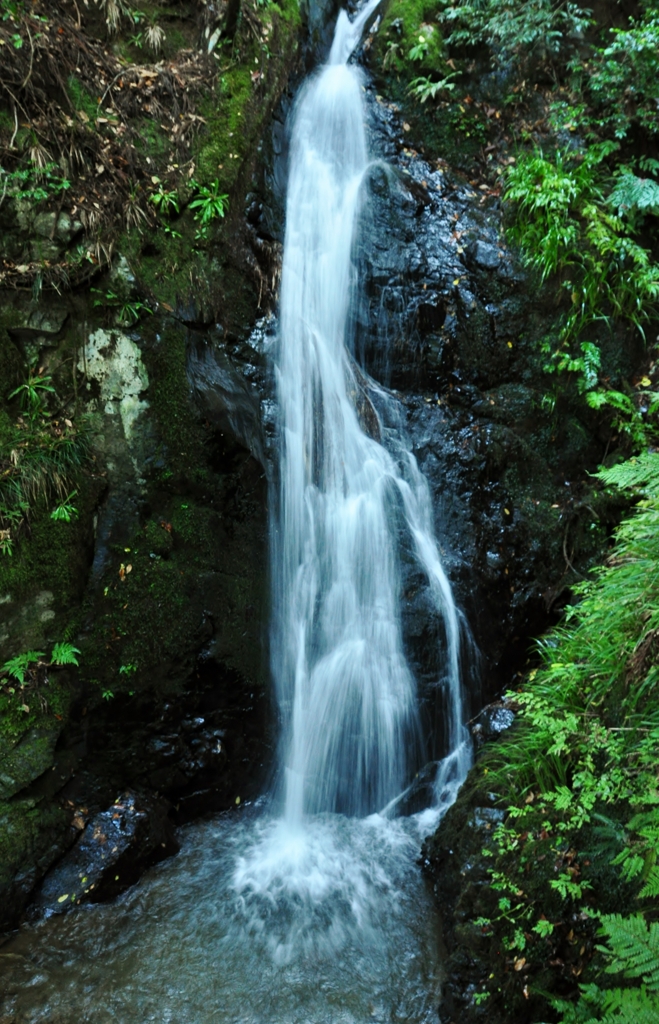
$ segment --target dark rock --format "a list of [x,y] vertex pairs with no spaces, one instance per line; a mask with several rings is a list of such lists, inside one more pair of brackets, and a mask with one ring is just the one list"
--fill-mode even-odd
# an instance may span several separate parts
[[496,269],[500,264],[503,254],[501,250],[498,246],[485,242],[479,240],[475,242],[470,249],[469,254],[474,263],[479,267],[488,270]]
[[114,897],[134,883],[147,868],[178,852],[180,847],[169,819],[167,802],[153,796],[126,792],[108,809],[96,815],[87,825],[75,845],[43,882],[35,902],[34,913],[49,915],[65,912],[84,902],[100,902]]
[[478,746],[489,740],[497,738],[502,733],[511,727],[515,719],[515,712],[510,703],[505,701],[494,702],[486,706],[473,721],[471,728],[473,738]]

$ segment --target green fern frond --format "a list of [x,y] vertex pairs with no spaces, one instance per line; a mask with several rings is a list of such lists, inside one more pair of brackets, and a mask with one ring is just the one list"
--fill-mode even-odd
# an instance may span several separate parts
[[641,914],[624,917],[619,914],[601,916],[601,934],[607,938],[607,946],[599,946],[600,951],[609,954],[611,960],[606,969],[607,973],[621,973],[628,978],[641,978],[650,992],[659,992],[659,922],[647,923]]
[[602,993],[602,1005],[603,1015],[601,1019],[601,1024],[656,1024],[659,1019],[659,998],[654,994],[642,986],[637,988],[608,990]]
[[595,476],[605,484],[617,486],[622,489],[639,488],[645,493],[655,496],[659,494],[659,452],[648,451],[608,469],[600,470]]
[[650,178],[640,178],[631,173],[624,173],[619,179],[609,199],[609,203],[617,208],[619,214],[637,211],[658,214],[659,210],[659,184]]
[[648,873],[645,883],[639,894],[640,899],[659,897],[659,867],[655,866],[654,865]]

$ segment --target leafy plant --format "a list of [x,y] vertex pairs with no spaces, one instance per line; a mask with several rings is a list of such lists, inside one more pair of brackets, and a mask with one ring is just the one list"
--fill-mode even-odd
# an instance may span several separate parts
[[[498,917],[491,913],[487,928],[495,927],[505,948],[544,958],[547,950],[536,943],[556,941],[554,922],[560,919],[575,922],[591,918],[589,858],[583,851],[586,831],[607,833],[600,843],[628,886],[637,885],[639,901],[654,900],[659,894],[659,795],[656,788],[656,760],[659,743],[659,452],[650,451],[597,474],[603,486],[631,489],[639,504],[634,512],[619,528],[610,560],[575,590],[581,601],[568,609],[564,621],[539,644],[540,667],[531,671],[524,689],[507,695],[518,707],[518,722],[509,735],[501,738],[484,761],[488,785],[507,803],[506,820],[497,826],[485,855],[491,859],[490,887],[500,893]],[[640,1021],[648,1006],[646,994],[659,979],[659,925],[647,927],[641,916],[601,915],[600,926],[608,944],[599,946],[605,973],[621,973],[627,984],[615,989],[585,985],[578,1007],[565,1001],[556,1003],[568,1022]],[[540,863],[550,852],[549,869],[544,876],[544,890],[529,896],[529,869],[540,878]],[[612,822],[608,816],[628,807],[625,824]],[[544,909],[547,921],[537,920],[540,908]],[[640,988],[629,983],[640,978]]]
[[456,77],[456,73],[452,73],[444,78],[434,83],[429,77],[418,77],[412,80],[408,88],[408,92],[423,104],[429,99],[436,99],[440,93],[455,90],[455,83],[451,82],[452,78]]
[[9,659],[3,666],[3,671],[10,677],[15,679],[22,688],[25,684],[25,678],[30,665],[37,662],[45,656],[44,652],[32,651],[28,651]]
[[56,392],[51,383],[52,378],[48,375],[44,375],[35,370],[31,369],[27,380],[8,395],[10,399],[19,396],[23,410],[32,424],[44,414],[43,399],[45,394]]
[[172,211],[178,214],[180,209],[178,193],[175,189],[168,190],[164,188],[162,182],[157,182],[157,190],[151,194],[150,201],[160,213],[165,213],[170,214]]
[[57,196],[70,189],[71,183],[68,179],[62,176],[57,165],[51,162],[46,162],[40,166],[36,165],[8,171],[0,166],[0,204],[8,196],[35,204]]
[[659,13],[654,5],[647,3],[641,19],[630,18],[628,29],[610,29],[611,42],[594,53],[585,87],[592,98],[598,123],[620,139],[625,138],[635,125],[652,134],[659,130],[659,111],[657,104],[659,97]]
[[228,194],[220,194],[219,179],[215,180],[210,186],[199,185],[195,183],[196,191],[196,196],[189,204],[190,209],[194,210],[195,220],[199,221],[201,226],[200,231],[203,238],[213,220],[224,217],[228,204]]
[[54,393],[49,377],[31,371],[26,382],[11,393],[15,397],[19,396],[25,413],[15,424],[8,422],[0,437],[0,553],[11,556],[14,544],[23,526],[39,508],[56,501],[53,518],[69,522],[77,513],[70,500],[78,493],[71,487],[76,473],[89,457],[89,446],[85,429],[76,425],[70,420],[49,415],[42,402],[42,395]]
[[446,43],[450,46],[472,46],[485,42],[490,49],[494,61],[499,64],[513,64],[518,74],[523,74],[531,63],[549,62],[562,54],[568,53],[582,36],[590,21],[590,13],[575,3],[556,0],[469,0],[456,4],[449,0],[443,0],[440,21],[447,29]]
[[581,986],[581,999],[575,1007],[562,1000],[554,1000],[555,1008],[563,1011],[563,1024],[573,1024],[588,1020],[589,1024],[654,1024],[659,1018],[659,922],[647,923],[642,913],[624,917],[619,914],[601,915],[599,935],[607,941],[597,947],[607,960],[606,973],[620,975],[627,981],[641,979],[642,984],[637,987],[600,988],[597,983]]
[[79,663],[76,656],[80,654],[80,650],[70,643],[64,641],[55,644],[52,651],[51,660],[54,665],[61,666],[72,664],[77,666]]
[[51,518],[56,521],[62,521],[69,522],[78,517],[78,511],[71,502],[77,493],[77,490],[74,490],[66,497],[62,503],[55,507],[50,514]]
[[[633,212],[650,213],[659,194],[659,186],[623,173],[610,193],[602,162],[618,148],[615,141],[590,146],[583,154],[559,149],[549,158],[538,149],[521,154],[515,166],[508,169],[505,197],[512,207],[513,221],[508,234],[522,249],[527,264],[539,271],[543,280],[555,275],[571,301],[556,346],[546,341],[542,347],[549,357],[546,368],[550,372],[569,372],[577,375],[579,388],[593,408],[611,407],[615,427],[628,432],[638,444],[647,437],[648,424],[657,407],[653,398],[643,415],[635,398],[613,388],[600,386],[601,353],[596,341],[583,339],[585,329],[615,321],[628,322],[644,336],[644,325],[659,311],[659,266],[634,236],[637,223],[628,216]],[[626,217],[612,211],[612,207],[626,207]]]
[[109,289],[102,291],[93,287],[91,291],[101,297],[94,300],[93,307],[100,307],[113,311],[117,323],[121,326],[129,326],[137,322],[144,311],[152,315],[152,311],[148,304],[135,299],[130,299]]
[[423,61],[428,52],[429,44],[425,35],[420,35],[417,41],[411,48],[408,55],[408,58],[413,61],[418,62]]

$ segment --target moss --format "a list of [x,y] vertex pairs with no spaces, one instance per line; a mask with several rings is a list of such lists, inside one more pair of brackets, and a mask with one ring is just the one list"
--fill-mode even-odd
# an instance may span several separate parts
[[[392,73],[403,76],[407,79],[434,72],[446,73],[443,39],[436,19],[441,7],[437,0],[392,0],[387,9],[373,47],[374,56]],[[411,52],[418,53],[417,59],[412,59]]]
[[67,91],[70,99],[75,109],[85,113],[91,122],[95,122],[98,112],[98,104],[75,76],[71,75],[68,80],[67,85]]
[[22,537],[11,556],[0,556],[0,594],[10,594],[14,601],[31,595],[37,590],[51,590],[55,594],[58,607],[64,610],[78,600],[85,585],[89,560],[91,517],[99,495],[99,481],[86,478],[78,481],[78,494],[75,501],[80,517],[69,522],[51,520],[48,510],[42,509],[31,522],[28,535]]
[[0,301],[0,400],[7,399],[10,392],[19,384],[24,372],[24,363],[18,350],[7,334],[7,327],[14,326],[15,318],[13,307]]
[[[104,600],[95,617],[94,629],[84,646],[83,675],[90,680],[96,678],[115,693],[147,687],[178,689],[193,667],[186,662],[203,618],[204,595],[199,578],[212,569],[217,559],[216,538],[221,529],[218,515],[212,509],[194,504],[191,500],[170,499],[163,507],[163,517],[151,520],[134,537],[130,545],[117,551],[106,576],[108,584],[104,589]],[[181,671],[171,670],[178,665]]]
[[[52,731],[67,716],[72,700],[72,691],[69,675],[51,670],[48,682],[37,691],[33,689],[19,690],[14,695],[4,691],[0,692],[0,759],[5,757],[8,753],[29,730],[37,730]],[[27,706],[29,711],[23,710]]]
[[183,481],[198,479],[199,470],[205,463],[204,442],[204,432],[195,415],[191,403],[186,358],[186,333],[179,324],[167,323],[162,328],[157,343],[144,347],[143,358],[151,382],[149,396],[152,412],[155,417],[159,436],[164,446],[162,456],[168,468],[178,480]]
[[33,864],[42,857],[47,857],[49,849],[53,844],[54,835],[62,834],[68,826],[67,817],[64,811],[55,805],[35,806],[34,800],[15,800],[7,802],[0,802],[0,890],[8,887],[26,866]]

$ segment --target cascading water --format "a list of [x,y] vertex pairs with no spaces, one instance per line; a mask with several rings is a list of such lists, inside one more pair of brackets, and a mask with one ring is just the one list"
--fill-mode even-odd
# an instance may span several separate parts
[[[434,539],[429,491],[399,431],[392,430],[395,401],[357,369],[346,347],[355,270],[352,260],[360,195],[369,169],[359,71],[347,63],[378,0],[373,0],[352,23],[340,14],[328,65],[304,86],[296,107],[293,129],[276,375],[280,415],[279,487],[272,515],[273,672],[282,719],[280,816],[260,808],[187,828],[180,856],[161,865],[121,899],[26,929],[2,952],[10,966],[0,987],[6,1013],[20,1024],[72,1020],[102,1024],[216,1024],[374,1024],[397,1021],[425,1024],[435,1021],[440,969],[431,900],[416,862],[420,838],[451,802],[470,762],[460,698],[460,622]],[[400,611],[399,544],[401,533],[427,580],[446,635],[445,693],[447,754],[437,770],[434,808],[412,819],[392,815],[423,755],[416,684],[404,657]],[[387,430],[374,407],[390,413]]]
[[358,815],[381,810],[402,791],[419,756],[420,735],[416,687],[403,653],[398,562],[398,508],[402,502],[404,522],[445,624],[448,658],[449,717],[448,744],[454,760],[466,760],[468,750],[463,742],[459,668],[459,620],[433,536],[428,491],[411,456],[403,452],[403,465],[361,426],[353,395],[360,393],[345,345],[354,272],[352,254],[360,195],[368,167],[360,72],[347,63],[378,0],[372,0],[352,24],[341,11],[328,63],[306,86],[298,100],[292,136],[281,296],[280,339],[276,370],[280,415],[280,489],[272,526],[274,597],[273,672],[284,724],[285,816],[291,824],[306,814],[332,810]]

